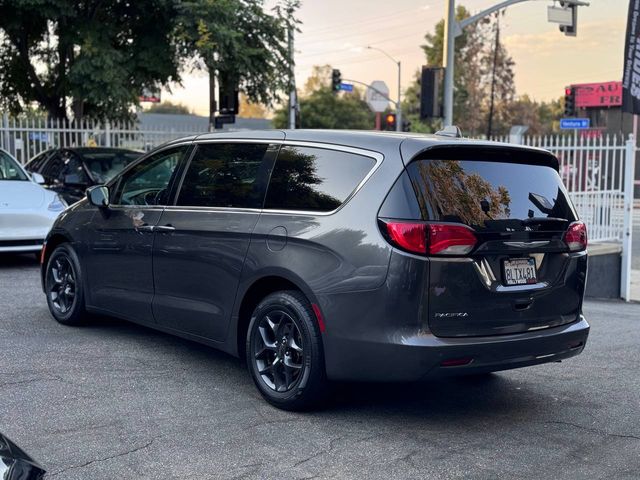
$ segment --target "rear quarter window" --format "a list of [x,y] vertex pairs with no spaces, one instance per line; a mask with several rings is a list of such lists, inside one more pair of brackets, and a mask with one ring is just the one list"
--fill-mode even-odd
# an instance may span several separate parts
[[271,209],[328,212],[339,208],[375,166],[375,160],[369,157],[342,151],[308,147],[283,146],[279,153],[272,172],[264,208]]

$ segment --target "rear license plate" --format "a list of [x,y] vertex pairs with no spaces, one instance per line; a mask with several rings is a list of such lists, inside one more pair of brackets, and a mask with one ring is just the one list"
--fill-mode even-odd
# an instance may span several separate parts
[[531,258],[516,258],[512,259],[504,260],[503,267],[503,283],[508,286],[515,285],[520,285],[533,284],[537,283],[537,275],[535,263],[535,259]]

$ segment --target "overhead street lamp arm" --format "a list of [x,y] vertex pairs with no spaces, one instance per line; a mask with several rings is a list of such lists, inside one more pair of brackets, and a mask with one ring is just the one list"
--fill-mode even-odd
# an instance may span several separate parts
[[398,106],[398,102],[394,101],[381,91],[374,87],[370,85],[360,81],[351,79],[343,79],[344,83],[345,82],[355,83],[366,87],[369,88],[374,91],[393,104],[397,107]]
[[[456,23],[455,37],[456,37],[462,34],[462,30],[468,26],[489,15],[494,12],[515,4],[532,0],[506,0],[486,9],[477,14]],[[589,6],[589,3],[581,0],[563,0],[565,3],[580,6]]]
[[374,46],[368,45],[367,49],[375,50],[383,54],[397,65],[398,71],[398,85],[397,102],[394,102],[396,106],[397,119],[396,126],[397,131],[401,131],[403,126],[402,117],[401,94],[402,96],[401,77],[401,62],[397,60],[384,50]]

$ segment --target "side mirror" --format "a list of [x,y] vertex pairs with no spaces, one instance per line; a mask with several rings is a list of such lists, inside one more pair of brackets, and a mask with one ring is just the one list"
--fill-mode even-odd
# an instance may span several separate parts
[[90,188],[86,191],[87,198],[90,204],[98,207],[103,208],[108,207],[109,203],[109,191],[107,187],[103,185],[98,185]]
[[42,185],[45,184],[45,180],[43,176],[39,173],[35,172],[32,172],[31,175],[32,180],[38,184]]

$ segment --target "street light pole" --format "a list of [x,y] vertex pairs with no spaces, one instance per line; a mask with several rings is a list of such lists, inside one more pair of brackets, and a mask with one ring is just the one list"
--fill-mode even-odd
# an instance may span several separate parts
[[[453,117],[454,64],[455,38],[462,34],[462,30],[473,23],[487,16],[496,11],[501,10],[509,6],[532,0],[505,0],[459,22],[455,20],[455,0],[445,0],[445,14],[443,52],[443,66],[445,69],[443,98],[444,104],[444,116],[443,123],[445,127],[452,125]],[[581,0],[563,0],[563,3],[578,6],[589,6],[588,2]]]
[[454,73],[455,33],[454,29],[455,17],[455,0],[447,0],[445,14],[444,30],[443,57],[443,66],[445,71],[444,84],[444,113],[443,126],[445,127],[453,125],[453,101]]
[[398,87],[396,109],[396,131],[402,131],[402,119],[401,96],[401,62],[395,59],[385,51],[379,48],[371,46],[367,46],[367,49],[375,50],[380,52],[390,59],[397,65],[398,69]]

